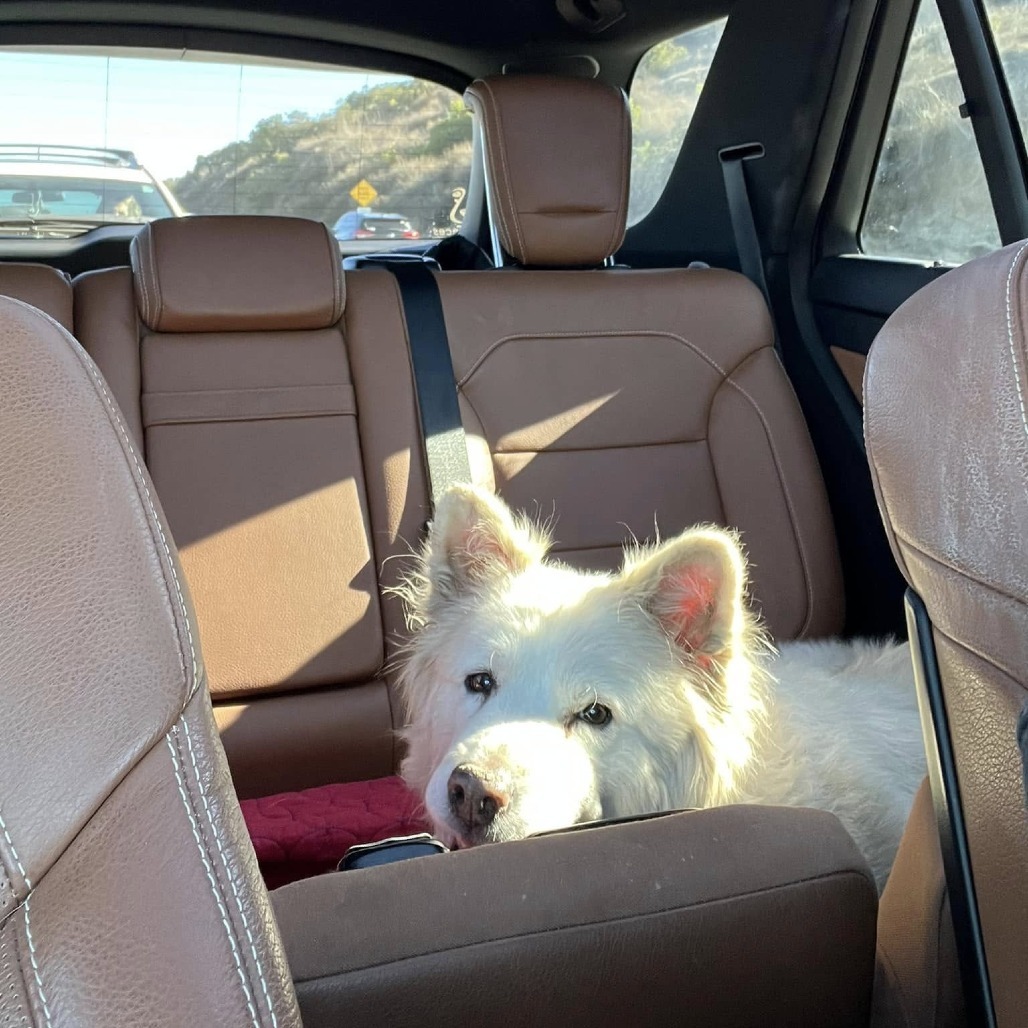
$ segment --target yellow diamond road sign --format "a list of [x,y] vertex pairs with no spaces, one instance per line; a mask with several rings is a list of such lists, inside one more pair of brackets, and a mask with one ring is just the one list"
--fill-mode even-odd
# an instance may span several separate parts
[[378,195],[377,191],[366,179],[362,179],[350,192],[350,195],[359,206],[369,206],[375,199]]

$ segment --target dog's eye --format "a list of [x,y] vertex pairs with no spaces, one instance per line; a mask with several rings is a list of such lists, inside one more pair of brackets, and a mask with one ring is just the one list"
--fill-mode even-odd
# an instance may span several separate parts
[[490,672],[484,671],[471,674],[465,678],[464,683],[466,689],[469,693],[478,694],[488,698],[497,686],[495,680]]
[[576,715],[577,719],[595,727],[603,727],[610,723],[612,719],[612,711],[606,706],[598,703],[594,703],[581,711]]

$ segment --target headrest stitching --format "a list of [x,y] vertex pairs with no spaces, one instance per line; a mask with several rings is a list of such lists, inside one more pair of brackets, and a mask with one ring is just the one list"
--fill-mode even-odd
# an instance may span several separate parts
[[621,180],[619,192],[620,198],[620,204],[617,210],[609,213],[614,213],[611,235],[606,248],[606,256],[612,256],[616,248],[619,229],[628,218],[622,219],[619,213],[627,207],[627,193],[629,149],[626,135],[628,124],[627,113],[624,109],[624,102],[622,98],[620,147],[623,155]]
[[[496,149],[498,150],[507,194],[509,198],[509,204],[514,233],[516,237],[516,244],[519,250],[518,259],[525,260],[527,256],[520,224],[519,213],[506,156],[506,137],[503,130],[502,118],[500,112],[500,107],[490,83],[482,79],[481,84],[489,95],[492,111],[485,110],[486,115],[495,122],[495,129]],[[511,236],[509,228],[507,235]]]
[[130,246],[130,261],[132,273],[133,285],[138,280],[143,309],[142,313],[144,321],[149,323],[150,319],[149,308],[149,299],[145,268],[143,264],[141,253],[142,247],[140,240],[144,238],[149,229],[144,229],[132,242]]
[[334,301],[333,314],[333,322],[337,322],[343,313],[344,307],[342,292],[342,274],[337,252],[333,245],[334,241],[327,227],[323,225],[324,237],[329,250],[329,259],[333,284]]
[[155,308],[152,318],[152,323],[155,330],[159,329],[163,310],[163,306],[157,268],[156,253],[156,233],[151,229],[148,250],[148,255],[151,271],[155,300]]

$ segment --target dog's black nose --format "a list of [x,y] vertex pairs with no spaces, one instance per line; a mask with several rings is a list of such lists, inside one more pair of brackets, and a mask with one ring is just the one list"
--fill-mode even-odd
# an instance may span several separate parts
[[474,770],[466,766],[459,766],[450,774],[448,781],[448,799],[451,812],[470,834],[477,829],[484,829],[493,821],[497,813],[506,803],[506,796],[491,786]]

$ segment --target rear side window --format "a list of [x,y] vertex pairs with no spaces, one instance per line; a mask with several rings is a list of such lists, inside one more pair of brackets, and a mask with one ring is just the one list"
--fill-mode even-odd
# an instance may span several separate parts
[[961,263],[1000,247],[1000,238],[981,160],[970,123],[959,114],[964,99],[952,54],[934,0],[923,0],[915,21],[859,236],[863,252],[877,256]]
[[633,137],[628,224],[633,224],[645,217],[657,203],[671,174],[726,24],[725,18],[662,42],[650,49],[640,61],[631,84],[630,97]]
[[348,213],[353,223],[340,233],[344,250],[382,248],[377,240],[440,237],[454,233],[461,221],[471,162],[471,121],[458,94],[430,81],[351,69],[265,62],[213,54],[153,52],[152,58],[111,50],[107,55],[0,49],[0,88],[5,110],[0,136],[0,225],[0,235],[18,235],[20,224],[31,223],[51,234],[73,234],[106,221],[142,221],[169,213],[292,215],[320,220],[333,230]]
[[1023,136],[1028,136],[1028,0],[985,0],[985,8]]

